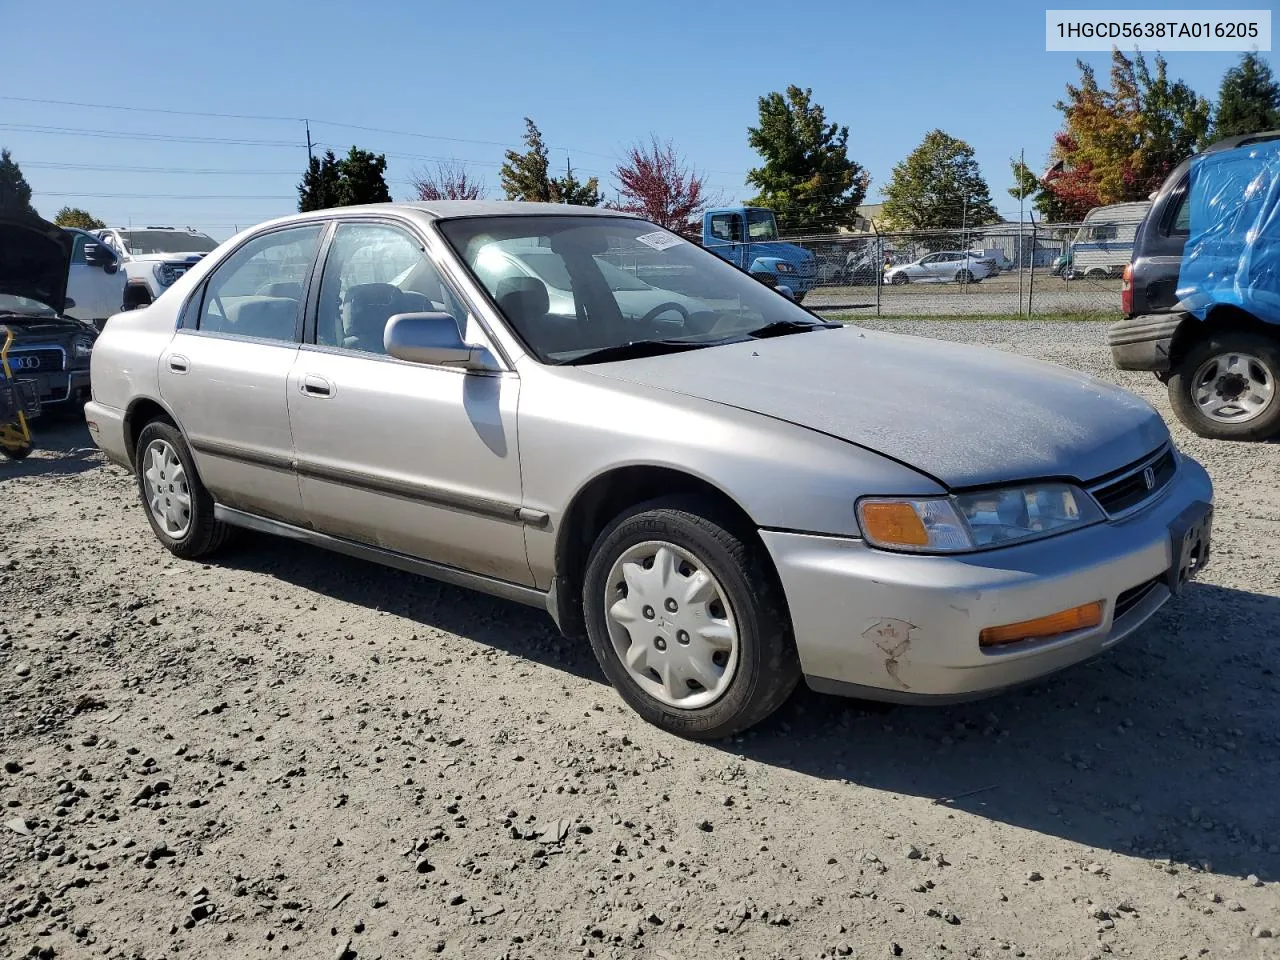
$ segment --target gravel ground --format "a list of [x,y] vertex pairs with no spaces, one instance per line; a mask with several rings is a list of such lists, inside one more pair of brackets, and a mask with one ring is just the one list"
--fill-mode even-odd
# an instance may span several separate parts
[[[588,649],[559,640],[540,613],[269,537],[246,537],[211,565],[174,560],[153,541],[129,477],[96,456],[81,424],[65,423],[42,432],[44,449],[22,464],[0,464],[5,516],[0,552],[0,956],[145,958],[291,956],[335,958],[772,957],[1178,958],[1280,956],[1280,738],[1276,643],[1280,630],[1280,447],[1204,443],[1175,426],[1177,441],[1206,464],[1218,486],[1217,552],[1200,583],[1112,653],[1023,691],[956,708],[884,708],[800,692],[776,718],[744,737],[711,746],[677,740],[642,724],[604,684]],[[1066,363],[1132,387],[1169,410],[1155,379],[1109,370],[1099,324],[901,322],[893,329],[978,342]]]

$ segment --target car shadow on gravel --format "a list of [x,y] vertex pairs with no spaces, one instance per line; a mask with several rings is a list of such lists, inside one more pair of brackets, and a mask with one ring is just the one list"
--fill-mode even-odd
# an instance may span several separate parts
[[1280,880],[1280,823],[1277,819],[1280,776],[1280,598],[1194,583],[1183,597],[1110,653],[1027,687],[974,703],[945,707],[876,705],[799,691],[771,721],[720,749],[815,777],[932,799],[951,809],[1122,854],[1171,860],[1217,873]]
[[606,681],[588,645],[565,641],[545,610],[507,601],[345,555],[267,535],[243,532],[234,544],[218,555],[217,564],[267,575],[339,601],[386,612],[434,628],[601,683]]
[[0,482],[28,477],[78,474],[101,466],[105,461],[90,437],[84,418],[77,413],[44,414],[30,425],[34,450],[27,459],[19,461],[0,460]]
[[[1280,635],[1280,599],[1198,583],[1138,633],[1107,654],[1030,686],[973,703],[946,707],[880,705],[819,695],[802,686],[777,715],[744,736],[706,746],[808,776],[937,800],[948,808],[1122,854],[1170,859],[1217,872],[1280,879],[1280,845],[1275,798],[1280,795],[1280,664],[1273,638]],[[601,684],[606,682],[587,644],[563,640],[544,612],[345,556],[263,535],[248,534],[217,563],[273,577],[343,602],[396,615]]]

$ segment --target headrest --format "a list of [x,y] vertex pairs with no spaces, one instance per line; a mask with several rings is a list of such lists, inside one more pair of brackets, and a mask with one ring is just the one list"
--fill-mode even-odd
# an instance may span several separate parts
[[536,278],[524,277],[508,277],[499,282],[496,289],[495,299],[508,318],[513,320],[544,317],[549,311],[550,305],[546,284]]

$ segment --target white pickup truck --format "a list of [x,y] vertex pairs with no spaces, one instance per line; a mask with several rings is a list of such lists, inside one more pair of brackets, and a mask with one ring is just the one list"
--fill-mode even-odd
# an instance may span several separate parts
[[207,235],[189,228],[158,226],[139,227],[109,227],[94,232],[122,258],[127,278],[122,309],[129,310],[150,304],[193,265],[218,246],[218,242]]

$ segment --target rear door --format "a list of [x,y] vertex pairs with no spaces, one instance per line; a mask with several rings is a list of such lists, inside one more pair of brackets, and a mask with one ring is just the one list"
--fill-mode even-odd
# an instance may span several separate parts
[[303,503],[309,523],[318,531],[509,582],[532,585],[521,517],[521,482],[515,427],[520,378],[510,370],[477,372],[400,361],[385,354],[382,336],[388,319],[397,313],[444,311],[457,318],[469,342],[483,342],[483,332],[466,321],[470,311],[438,270],[419,237],[403,224],[381,221],[349,221],[338,225],[316,277],[319,287],[308,335],[289,377],[288,401]]
[[197,289],[184,307],[176,334],[159,359],[160,393],[177,417],[191,447],[202,481],[220,504],[286,522],[300,522],[303,513],[294,460],[287,400],[288,378],[298,351],[302,328],[302,306],[325,226],[322,222],[286,226],[251,238],[223,261]]

